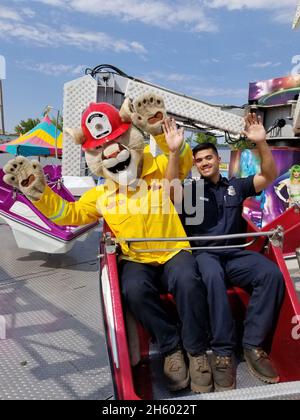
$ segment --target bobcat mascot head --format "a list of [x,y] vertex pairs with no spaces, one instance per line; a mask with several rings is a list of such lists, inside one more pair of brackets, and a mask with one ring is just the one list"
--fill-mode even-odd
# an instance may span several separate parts
[[112,180],[120,185],[132,185],[141,175],[143,163],[144,137],[144,132],[154,136],[162,133],[162,123],[166,115],[163,99],[154,94],[149,93],[138,98],[134,103],[130,99],[126,98],[120,112],[111,105],[104,103],[94,103],[90,104],[83,114],[81,128],[74,130],[66,130],[74,139],[76,144],[81,144],[85,152],[85,156],[87,164],[92,173],[97,176]]

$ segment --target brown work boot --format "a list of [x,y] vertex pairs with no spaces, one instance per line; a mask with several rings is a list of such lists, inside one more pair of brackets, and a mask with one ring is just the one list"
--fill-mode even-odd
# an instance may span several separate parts
[[195,356],[188,354],[189,362],[189,368],[191,380],[191,390],[196,393],[207,393],[212,391],[213,389],[212,373],[210,365],[206,354]]
[[253,348],[251,349],[244,349],[244,355],[248,368],[253,375],[262,381],[268,383],[273,384],[278,383],[280,379],[278,373],[272,364],[268,356],[265,351],[261,348]]
[[165,356],[164,367],[164,373],[167,379],[168,383],[168,387],[170,391],[177,391],[185,388],[188,386],[190,379],[188,370],[184,358],[183,350],[179,349],[172,353]]
[[212,364],[212,370],[214,382],[215,391],[219,392],[236,389],[236,368],[232,356],[221,356],[214,353],[213,352],[211,366]]

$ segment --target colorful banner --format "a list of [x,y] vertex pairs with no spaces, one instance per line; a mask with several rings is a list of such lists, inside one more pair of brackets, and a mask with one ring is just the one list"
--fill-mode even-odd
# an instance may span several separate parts
[[300,92],[300,75],[295,76],[291,76],[260,81],[249,84],[249,104],[256,103],[262,105],[285,105],[288,101],[297,99]]
[[[299,148],[277,147],[271,150],[275,159],[279,175],[277,179],[264,191],[259,195],[248,200],[244,208],[244,212],[257,226],[262,227],[269,223],[286,211],[294,202],[300,202],[300,152]],[[260,172],[260,159],[256,150],[246,150],[242,151],[232,151],[229,171],[230,177],[246,177]]]

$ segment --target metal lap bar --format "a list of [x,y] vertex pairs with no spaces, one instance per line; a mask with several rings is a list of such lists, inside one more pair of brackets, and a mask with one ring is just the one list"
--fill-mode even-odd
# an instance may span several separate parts
[[[223,250],[237,248],[245,248],[251,245],[256,242],[259,237],[269,237],[277,239],[283,235],[282,227],[281,229],[280,225],[277,229],[271,231],[263,232],[246,233],[226,235],[214,236],[188,237],[182,238],[120,238],[118,239],[114,238],[115,243],[126,243],[130,245],[131,243],[150,242],[183,242],[190,241],[188,242],[197,241],[219,241],[231,239],[250,238],[255,238],[250,242],[244,244],[204,247],[190,247],[176,248],[183,250]],[[174,247],[173,249],[150,249],[134,250],[138,253],[149,252],[170,252],[174,251]]]
[[149,249],[135,250],[136,253],[151,252],[174,252],[174,250],[223,250],[241,248],[245,248],[253,244],[257,241],[257,238],[252,241],[245,244],[229,245],[225,246],[216,246],[208,247],[210,246],[202,247],[189,247],[177,248],[167,249],[169,248],[163,249]]

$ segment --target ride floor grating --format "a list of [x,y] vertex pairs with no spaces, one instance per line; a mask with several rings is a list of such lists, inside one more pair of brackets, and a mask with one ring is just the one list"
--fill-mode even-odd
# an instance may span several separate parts
[[113,390],[106,348],[100,307],[97,252],[99,237],[99,230],[92,233],[85,242],[77,243],[71,251],[64,255],[52,255],[18,249],[14,240],[12,232],[7,224],[0,224],[0,307],[1,337],[5,326],[6,338],[0,340],[0,400],[24,400],[51,399],[70,400],[87,399],[100,400],[113,398]]

